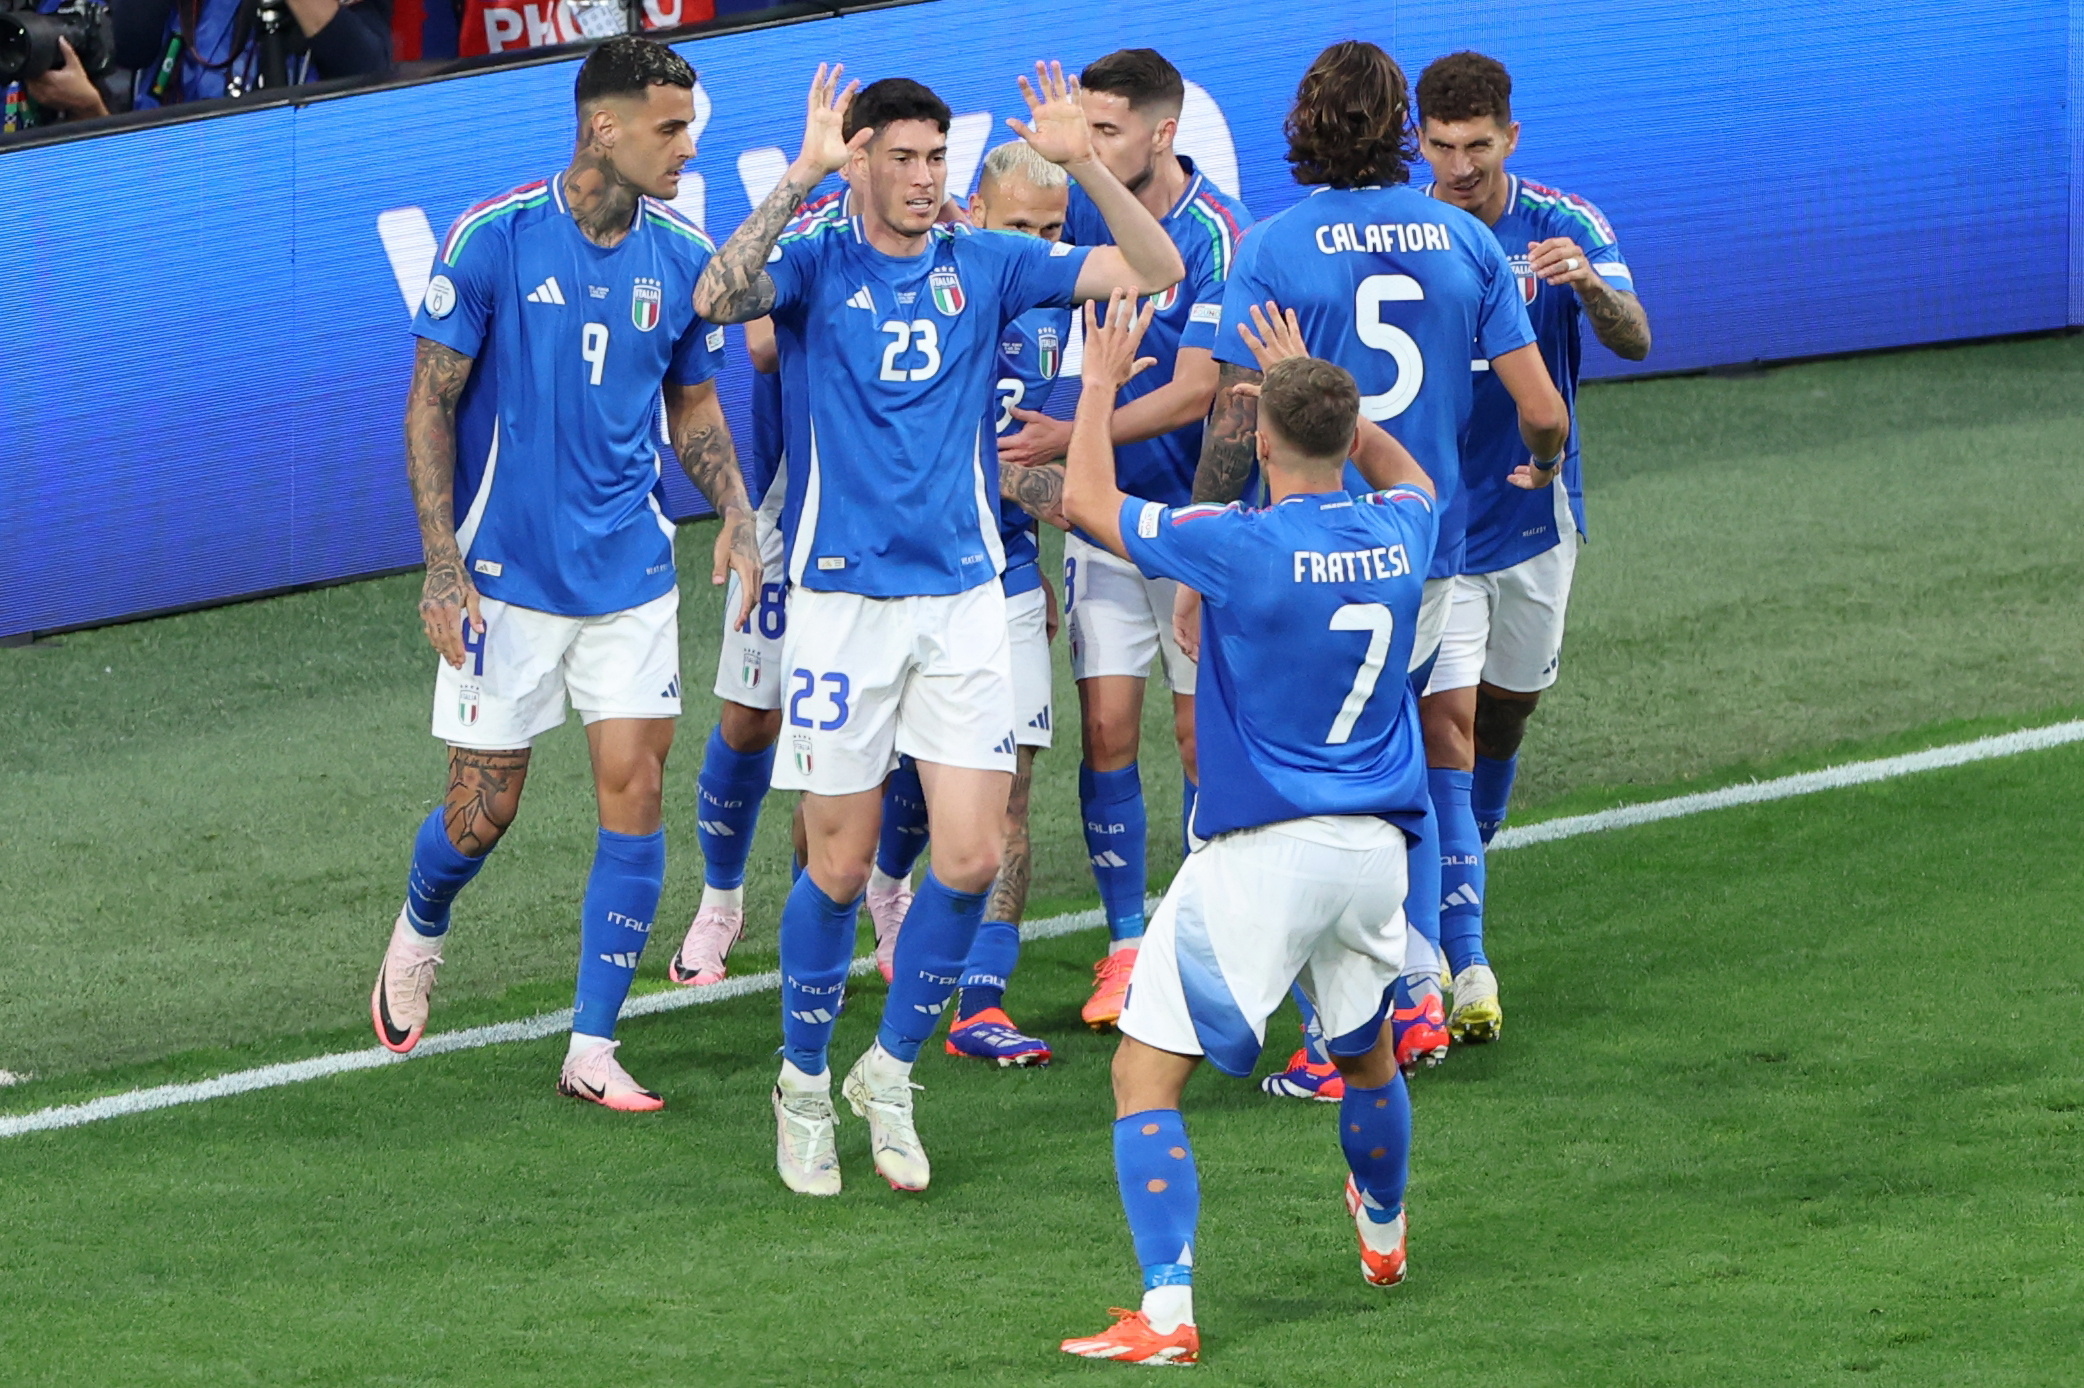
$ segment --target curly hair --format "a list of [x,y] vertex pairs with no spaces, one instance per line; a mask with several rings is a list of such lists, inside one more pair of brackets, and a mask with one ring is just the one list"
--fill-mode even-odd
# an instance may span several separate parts
[[1502,62],[1475,51],[1461,51],[1437,59],[1426,67],[1417,82],[1416,94],[1420,117],[1449,124],[1487,117],[1502,126],[1511,124],[1511,79]]
[[1351,40],[1333,44],[1319,55],[1302,78],[1285,125],[1289,146],[1286,156],[1298,184],[1343,187],[1402,184],[1408,180],[1410,162],[1417,157],[1417,145],[1410,123],[1409,87],[1401,68],[1384,50],[1370,42]]

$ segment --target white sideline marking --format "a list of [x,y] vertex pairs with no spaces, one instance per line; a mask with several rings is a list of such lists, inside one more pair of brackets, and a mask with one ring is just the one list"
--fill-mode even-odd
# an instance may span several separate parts
[[[1493,839],[1492,850],[1517,848],[1741,805],[1762,803],[2061,746],[2084,741],[2084,721],[2073,721],[1902,755],[1506,829]],[[411,1054],[402,1056],[378,1047],[224,1074],[207,1080],[154,1087],[20,1115],[0,1116],[0,1139],[68,1127],[505,1043],[543,1039],[569,1030],[572,1013],[567,1009],[524,1019],[426,1036]],[[625,1018],[673,1011],[778,990],[781,980],[778,971],[729,979],[701,989],[671,988],[630,997],[619,1014]],[[1023,924],[1023,940],[1050,939],[1101,926],[1103,914],[1096,908]],[[849,975],[869,973],[876,966],[870,955],[853,960]]]

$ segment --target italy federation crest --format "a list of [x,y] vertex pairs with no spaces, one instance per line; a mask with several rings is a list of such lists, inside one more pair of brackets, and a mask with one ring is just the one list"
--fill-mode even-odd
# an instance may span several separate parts
[[634,283],[631,307],[632,321],[638,330],[647,332],[652,330],[660,321],[662,300],[662,283],[656,280],[641,278]]
[[1525,301],[1530,305],[1536,301],[1541,281],[1531,272],[1531,258],[1524,256],[1510,258],[1510,263]]
[[1041,328],[1036,335],[1038,358],[1038,368],[1044,380],[1055,380],[1061,365],[1061,335],[1054,326]]
[[959,314],[965,306],[966,300],[957,271],[952,266],[936,267],[930,272],[929,287],[935,307],[943,316],[953,316]]
[[1158,294],[1150,296],[1150,301],[1156,312],[1162,313],[1168,311],[1178,302],[1179,294],[1179,284],[1174,284]]

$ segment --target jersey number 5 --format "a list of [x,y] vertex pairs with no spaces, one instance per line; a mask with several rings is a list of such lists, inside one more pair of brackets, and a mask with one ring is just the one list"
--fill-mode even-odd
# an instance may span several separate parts
[[[937,325],[932,320],[916,320],[909,323],[897,319],[880,324],[880,331],[893,337],[883,350],[880,379],[887,382],[926,381],[936,374],[941,363]],[[908,368],[898,365],[898,358],[914,350],[925,358],[924,364]]]
[[1374,422],[1399,416],[1413,403],[1424,381],[1424,362],[1416,341],[1404,330],[1381,319],[1382,304],[1399,301],[1423,301],[1423,287],[1410,275],[1367,275],[1356,288],[1355,321],[1357,335],[1365,346],[1390,354],[1398,370],[1393,386],[1382,394],[1360,396],[1360,413]]
[[1328,628],[1335,631],[1363,630],[1370,633],[1370,640],[1351,687],[1325,741],[1329,745],[1345,745],[1349,740],[1354,728],[1374,693],[1391,646],[1394,632],[1394,615],[1384,603],[1344,604],[1332,614]]

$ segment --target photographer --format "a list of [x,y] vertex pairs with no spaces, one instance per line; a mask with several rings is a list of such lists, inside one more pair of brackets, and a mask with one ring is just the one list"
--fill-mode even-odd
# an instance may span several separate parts
[[[0,134],[54,124],[61,120],[99,117],[124,107],[119,86],[106,86],[91,73],[70,39],[61,35],[55,42],[58,64],[43,70],[31,67],[17,79],[0,81]],[[65,0],[41,0],[33,5],[12,7],[47,16],[57,11]],[[92,55],[104,69],[107,63],[106,41]],[[110,73],[109,78],[120,78],[125,75]],[[11,8],[0,2],[0,9]]]
[[[135,70],[134,103],[139,108],[246,94],[266,84],[268,0],[113,0],[117,63]],[[379,73],[390,66],[390,0],[277,0],[282,25],[278,41],[285,58],[286,80],[291,83]]]

